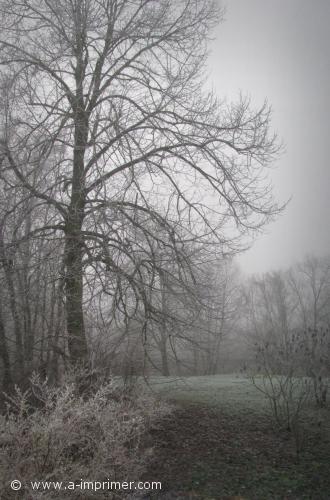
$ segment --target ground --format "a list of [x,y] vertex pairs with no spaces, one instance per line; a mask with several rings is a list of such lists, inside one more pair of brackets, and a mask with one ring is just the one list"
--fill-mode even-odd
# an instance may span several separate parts
[[153,388],[173,402],[175,411],[151,430],[155,455],[144,478],[161,481],[163,485],[162,493],[145,498],[160,499],[197,499],[206,500],[232,498],[242,498],[250,500],[306,500],[330,500],[330,435],[324,425],[329,417],[329,410],[315,411],[314,418],[304,428],[303,451],[297,456],[294,440],[289,432],[276,432],[267,414],[267,406],[264,397],[244,378],[232,376],[216,376],[212,377],[193,377],[180,380],[159,378],[151,381]]

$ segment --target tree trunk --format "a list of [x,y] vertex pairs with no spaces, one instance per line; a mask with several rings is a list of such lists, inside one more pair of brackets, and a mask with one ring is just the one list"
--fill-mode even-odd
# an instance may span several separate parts
[[17,269],[16,273],[17,285],[17,295],[20,306],[20,310],[22,329],[23,347],[25,367],[25,376],[28,376],[33,370],[33,364],[35,341],[35,331],[32,327],[31,304],[30,300],[31,292],[31,277],[29,272],[31,261],[31,242],[28,237],[29,234],[32,228],[32,220],[31,211],[34,201],[34,200],[31,196],[23,208],[26,210],[26,214],[24,224],[24,232],[23,236],[25,240],[18,249],[18,257],[21,263],[21,269]]
[[58,384],[59,376],[59,354],[61,351],[59,348],[59,340],[61,331],[62,323],[62,308],[59,300],[57,310],[58,314],[56,323],[55,328],[55,333],[53,341],[52,351],[52,355],[50,363],[49,373],[49,377],[52,383]]
[[9,294],[9,300],[11,312],[14,324],[14,329],[16,345],[16,354],[17,372],[20,379],[23,378],[25,370],[25,366],[23,350],[23,343],[19,312],[17,305],[15,289],[13,280],[12,263],[7,261],[4,265],[5,273]]
[[83,259],[84,251],[83,224],[86,199],[85,189],[86,185],[85,172],[85,154],[88,141],[88,126],[89,118],[84,99],[84,83],[87,60],[84,53],[84,41],[86,34],[84,20],[83,6],[78,4],[76,11],[75,28],[76,55],[75,78],[76,89],[75,99],[72,103],[74,130],[74,142],[71,196],[65,228],[65,253],[64,257],[65,269],[65,280],[66,310],[69,354],[71,363],[87,364],[88,356],[88,349],[84,323],[83,306]]
[[69,354],[71,362],[75,364],[79,363],[86,364],[88,356],[88,349],[84,323],[83,306],[83,265],[84,245],[82,229],[84,217],[85,199],[85,183],[84,158],[88,135],[88,119],[84,110],[84,104],[80,85],[77,84],[77,103],[75,111],[75,131],[74,136],[75,144],[73,161],[72,187],[70,204],[67,217],[65,231],[65,252],[64,259],[66,272],[65,277],[66,310]]
[[169,376],[170,374],[169,366],[168,362],[167,349],[167,345],[166,339],[162,339],[161,342],[161,349],[162,369],[162,375],[165,376]]
[[167,292],[166,287],[166,275],[161,274],[160,277],[161,297],[162,319],[160,327],[160,346],[162,365],[162,376],[168,376],[170,375],[168,359],[167,348],[168,332],[167,334],[166,323],[167,306],[166,295]]
[[12,385],[12,380],[10,366],[10,361],[5,335],[5,328],[2,315],[1,304],[0,305],[0,353],[2,358],[3,364],[3,371],[4,369],[3,378],[3,387],[2,385],[4,391],[9,391]]
[[81,237],[81,226],[75,223],[68,226],[71,228],[66,231],[66,239],[65,260],[66,268],[65,283],[66,305],[67,328],[68,336],[68,345],[70,358],[73,363],[86,363],[88,351],[85,331],[83,309],[83,253]]
[[9,297],[9,303],[14,325],[14,330],[16,345],[16,363],[17,367],[14,371],[18,373],[19,382],[24,378],[24,365],[23,342],[19,313],[17,305],[16,294],[13,275],[13,260],[7,257],[5,249],[3,233],[4,229],[2,220],[0,226],[0,256],[3,269]]

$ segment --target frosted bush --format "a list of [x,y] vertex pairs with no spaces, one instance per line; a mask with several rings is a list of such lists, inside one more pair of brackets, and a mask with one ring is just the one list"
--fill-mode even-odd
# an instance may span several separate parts
[[[0,498],[59,498],[92,498],[93,494],[99,498],[112,498],[108,491],[95,493],[88,491],[84,496],[81,491],[68,491],[40,493],[32,492],[29,482],[39,480],[68,482],[84,480],[101,481],[136,481],[140,479],[152,450],[146,446],[147,441],[146,437],[150,424],[169,412],[169,408],[138,387],[128,392],[112,380],[102,383],[95,393],[89,395],[79,394],[76,382],[66,382],[59,388],[51,388],[34,376],[31,385],[32,389],[23,393],[17,388],[14,396],[8,397],[8,414],[0,416]],[[19,479],[26,489],[18,496],[9,488],[12,479]]]

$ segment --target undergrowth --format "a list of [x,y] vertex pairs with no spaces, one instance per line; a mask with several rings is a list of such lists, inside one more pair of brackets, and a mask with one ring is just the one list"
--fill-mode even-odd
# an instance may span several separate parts
[[[52,387],[35,376],[31,380],[31,388],[24,392],[17,387],[13,395],[7,396],[7,410],[0,418],[0,498],[12,499],[17,498],[60,498],[57,491],[40,493],[32,492],[30,482],[39,480],[68,482],[84,480],[99,481],[138,481],[152,455],[152,449],[146,445],[149,426],[171,410],[168,406],[137,386],[132,387],[128,390],[112,378],[89,387],[89,391],[82,391],[76,377],[64,381],[61,387]],[[12,479],[19,479],[23,486],[19,496],[9,488]],[[61,498],[81,498],[81,491],[61,490]],[[108,491],[103,493],[99,491],[94,494],[98,498],[111,498]],[[88,497],[93,499],[93,492],[89,490]]]

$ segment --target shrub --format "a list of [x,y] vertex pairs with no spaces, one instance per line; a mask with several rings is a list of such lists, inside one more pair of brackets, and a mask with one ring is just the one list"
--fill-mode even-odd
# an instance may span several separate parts
[[[10,480],[19,479],[24,486],[24,498],[32,498],[30,482],[39,480],[68,482],[84,480],[93,481],[130,481],[139,480],[152,450],[146,448],[145,439],[150,423],[168,412],[170,409],[137,386],[129,392],[114,379],[102,382],[94,394],[89,392],[87,397],[79,391],[75,382],[67,381],[59,388],[52,388],[45,382],[41,382],[36,376],[31,381],[31,389],[23,392],[16,388],[15,395],[8,397],[8,412],[0,417],[0,476],[1,498],[18,498],[10,488]],[[33,498],[59,498],[59,493],[50,491],[37,494],[33,490]],[[61,498],[81,498],[82,491],[60,491]],[[94,493],[99,498],[111,498],[109,491],[99,492]],[[87,498],[93,498],[93,492],[89,490]]]
[[310,402],[311,396],[312,380],[307,377],[301,376],[299,359],[294,354],[294,350],[290,347],[290,351],[286,351],[279,345],[267,343],[257,346],[256,355],[256,363],[258,367],[257,374],[254,373],[250,374],[250,380],[257,389],[264,394],[269,404],[269,408],[277,430],[286,430],[292,433],[294,439],[296,454],[298,459],[303,446],[304,436],[302,425],[305,412]]

